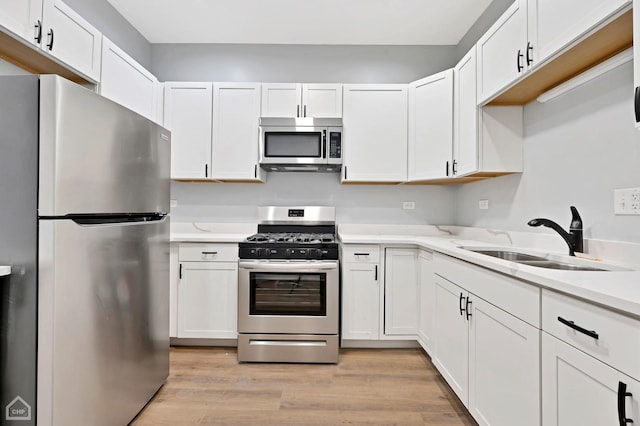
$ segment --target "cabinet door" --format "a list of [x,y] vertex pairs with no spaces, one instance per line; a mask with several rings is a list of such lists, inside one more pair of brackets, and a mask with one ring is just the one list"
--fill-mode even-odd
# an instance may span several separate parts
[[179,283],[178,300],[178,338],[237,338],[237,263],[217,262],[182,262],[182,277]]
[[344,134],[344,162],[342,182],[403,182],[407,180],[407,118],[408,102],[406,85],[345,85],[343,90],[344,102],[343,118]]
[[193,83],[165,83],[165,89],[164,126],[172,132],[171,157],[172,155],[171,174],[172,179],[205,179],[209,177],[211,156],[212,124],[212,83]]
[[[544,332],[542,336],[542,404],[543,426],[595,426],[620,424],[618,406],[619,396],[625,407],[624,418],[631,419],[636,425],[640,420],[640,383],[577,349]],[[625,384],[631,396],[619,395],[620,382]]]
[[100,81],[101,37],[101,33],[68,6],[60,0],[43,0],[43,21],[44,25],[41,46],[45,51],[96,82]]
[[432,358],[433,362],[450,386],[466,407],[468,407],[468,373],[469,369],[468,356],[469,344],[468,340],[469,332],[469,324],[464,311],[467,298],[467,292],[458,286],[436,275],[435,280],[435,357]]
[[342,117],[342,84],[302,84],[302,108],[301,117],[327,118]]
[[297,83],[262,83],[262,99],[261,116],[266,117],[300,117],[302,113],[302,107],[301,103],[302,95],[302,85]]
[[479,155],[478,144],[478,117],[476,67],[477,65],[475,45],[461,60],[454,69],[454,134],[453,151],[454,162],[452,166],[452,174],[457,176],[472,173],[478,170]]
[[342,299],[342,328],[341,333],[342,339],[373,340],[379,340],[380,304],[380,292],[378,272],[378,264],[364,263],[343,263]]
[[469,345],[469,411],[480,425],[511,425],[516,418],[518,425],[540,426],[540,330],[479,298],[470,293],[470,303],[469,307],[471,311]]
[[528,0],[528,32],[533,54],[534,66],[542,62],[589,31],[601,22],[630,3],[630,0],[565,0],[561,1],[553,0]]
[[213,134],[212,157],[212,178],[223,180],[258,180],[262,176],[258,166],[259,149],[258,144],[258,128],[260,113],[260,84],[248,83],[213,83]]
[[478,103],[483,103],[514,82],[526,71],[527,28],[527,17],[526,0],[516,0],[490,29],[483,35],[477,43],[478,65]]
[[0,0],[0,25],[20,37],[31,43],[37,44],[37,38],[42,30],[42,0]]
[[385,258],[385,307],[384,311],[385,321],[385,335],[401,335],[413,337],[417,334],[418,318],[418,307],[419,301],[418,294],[417,249],[386,249]]
[[447,177],[452,154],[453,132],[453,70],[450,69],[410,84],[408,89],[409,103],[408,170],[408,180],[424,180]]
[[154,75],[148,71],[108,39],[103,36],[100,87],[100,94],[152,120],[156,119],[157,86],[158,82]]
[[418,340],[422,347],[432,356],[435,343],[434,335],[435,331],[435,301],[436,297],[435,290],[435,277],[433,269],[433,253],[421,249],[418,257],[419,267],[418,273],[419,277],[419,311],[418,334]]

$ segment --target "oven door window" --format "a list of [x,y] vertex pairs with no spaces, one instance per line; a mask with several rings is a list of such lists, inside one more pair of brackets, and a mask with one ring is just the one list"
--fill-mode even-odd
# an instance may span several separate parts
[[274,132],[265,132],[264,140],[265,158],[289,157],[296,158],[322,158],[322,132],[296,132],[276,131]]
[[267,273],[251,272],[250,277],[250,315],[326,316],[326,273]]

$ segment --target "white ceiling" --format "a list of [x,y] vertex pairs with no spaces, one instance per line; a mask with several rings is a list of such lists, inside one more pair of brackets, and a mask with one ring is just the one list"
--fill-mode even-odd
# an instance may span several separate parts
[[268,44],[350,44],[389,45],[456,45],[491,2],[491,0],[179,0],[108,0],[150,43],[245,43]]

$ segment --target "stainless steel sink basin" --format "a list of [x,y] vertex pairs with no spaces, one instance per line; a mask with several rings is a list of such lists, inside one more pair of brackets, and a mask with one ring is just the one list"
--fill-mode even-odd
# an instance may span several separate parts
[[482,248],[482,249],[477,248],[459,247],[466,250],[485,255],[521,264],[537,267],[561,270],[584,271],[604,271],[611,270],[582,264],[575,264],[556,260],[545,257],[532,255],[515,251],[496,249],[494,250]]

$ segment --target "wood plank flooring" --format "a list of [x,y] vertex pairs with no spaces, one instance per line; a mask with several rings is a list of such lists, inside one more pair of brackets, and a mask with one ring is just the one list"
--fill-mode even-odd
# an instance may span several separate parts
[[241,364],[237,362],[236,348],[195,348],[173,347],[170,354],[171,368],[169,380],[131,424],[136,426],[221,425],[422,425],[447,426],[476,424],[446,384],[423,351],[416,349],[341,349],[339,365],[287,364]]

